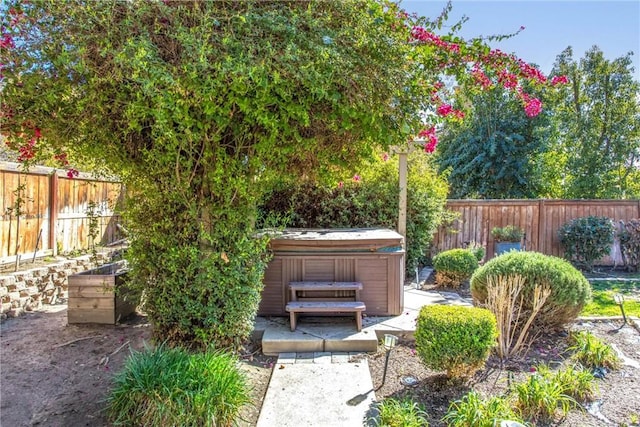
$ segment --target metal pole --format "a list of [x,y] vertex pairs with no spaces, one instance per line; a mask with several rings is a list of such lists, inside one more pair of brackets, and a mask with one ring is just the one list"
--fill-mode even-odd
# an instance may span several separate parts
[[386,356],[384,369],[382,382],[381,386],[385,384],[386,377],[389,359],[391,351],[391,349],[390,349],[386,351]]

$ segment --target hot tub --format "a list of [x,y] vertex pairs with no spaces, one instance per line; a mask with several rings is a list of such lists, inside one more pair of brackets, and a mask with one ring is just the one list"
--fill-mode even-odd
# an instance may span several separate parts
[[366,315],[400,315],[403,308],[403,285],[402,281],[404,260],[403,237],[395,231],[387,229],[288,229],[272,238],[269,246],[274,255],[265,272],[263,292],[258,315],[286,316],[285,306],[290,298],[288,286],[290,282],[313,281],[360,282],[364,285],[359,299],[366,304]]

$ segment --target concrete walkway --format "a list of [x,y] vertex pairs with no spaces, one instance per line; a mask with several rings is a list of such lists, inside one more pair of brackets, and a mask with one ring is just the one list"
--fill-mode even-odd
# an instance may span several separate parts
[[[356,427],[371,424],[371,418],[375,416],[375,394],[366,356],[362,353],[326,352],[280,353],[277,363],[274,368],[258,421],[257,427]],[[470,301],[454,293],[417,290],[415,283],[404,287],[404,309],[402,315],[391,317],[367,317],[363,319],[364,330],[375,331],[379,337],[381,332],[407,336],[413,336],[419,311],[422,306],[432,304],[472,305]],[[430,272],[422,272],[419,280],[424,280]]]
[[256,427],[322,427],[363,426],[369,417],[375,398],[367,358],[361,354],[317,352],[319,353],[282,353],[274,369]]

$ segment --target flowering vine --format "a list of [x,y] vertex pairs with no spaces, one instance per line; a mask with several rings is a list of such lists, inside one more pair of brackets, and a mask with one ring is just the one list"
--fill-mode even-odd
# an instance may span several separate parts
[[[17,152],[17,156],[16,160],[26,168],[35,162],[39,153],[43,138],[43,132],[39,127],[27,122],[23,122],[20,127],[20,131],[4,136],[5,144],[8,148]],[[24,13],[21,9],[14,7],[10,7],[7,14],[9,19],[8,24],[0,26],[0,53],[2,53],[2,62],[0,62],[0,89],[5,82],[5,77],[3,72],[7,65],[4,61],[9,58],[11,50],[17,49],[13,34],[21,34],[20,24],[27,19]],[[67,154],[58,150],[53,156],[54,162],[60,167],[66,170],[66,176],[71,179],[79,175],[79,171],[71,166],[70,162],[67,158]],[[3,103],[0,110],[0,119],[3,121],[10,121],[14,118],[14,113],[12,109]]]
[[[478,50],[473,42],[467,42],[459,38],[450,36],[440,36],[422,26],[413,25],[410,30],[409,42],[420,48],[426,49],[433,61],[434,68],[444,75],[452,74],[463,83],[484,90],[500,86],[512,92],[522,103],[525,114],[532,119],[541,113],[543,106],[541,100],[525,92],[523,88],[524,84],[535,87],[554,86],[568,83],[567,76],[554,76],[549,83],[546,76],[536,67],[511,54],[506,53],[498,49]],[[464,119],[464,112],[444,102],[440,93],[443,88],[443,83],[439,81],[434,84],[431,99],[434,105],[435,116],[430,116],[432,122],[434,118],[460,120]],[[434,152],[438,142],[435,125],[431,122],[416,136],[423,141],[425,151],[429,153]],[[520,32],[526,28],[520,27]]]

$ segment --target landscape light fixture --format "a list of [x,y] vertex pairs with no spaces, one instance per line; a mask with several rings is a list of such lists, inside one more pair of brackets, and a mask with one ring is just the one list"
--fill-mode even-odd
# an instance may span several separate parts
[[622,294],[618,293],[614,295],[614,299],[615,303],[619,305],[623,318],[624,324],[627,324],[627,320],[626,315],[624,309],[624,297]]
[[398,341],[398,337],[394,335],[390,334],[384,334],[384,340],[383,345],[386,351],[386,356],[384,369],[382,382],[381,387],[385,383],[388,365],[389,359],[390,354],[392,349],[396,346]]

